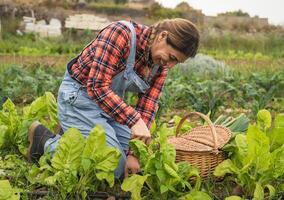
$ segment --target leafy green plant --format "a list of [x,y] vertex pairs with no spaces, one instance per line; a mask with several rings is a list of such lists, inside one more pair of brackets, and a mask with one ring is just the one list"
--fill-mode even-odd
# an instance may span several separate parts
[[0,84],[4,86],[0,90],[0,99],[6,98],[10,98],[13,102],[18,104],[21,103],[27,104],[32,102],[36,97],[41,96],[47,91],[49,91],[53,93],[57,93],[62,77],[62,75],[58,75],[48,67],[45,67],[41,65],[32,65],[26,68],[16,65],[12,65],[2,70],[4,71],[0,73]]
[[252,111],[253,111],[255,115],[260,109],[264,109],[272,99],[273,97],[277,95],[279,90],[284,87],[284,82],[283,80],[284,74],[281,73],[275,74],[272,76],[267,73],[262,73],[264,74],[252,74],[249,81],[256,85],[255,88],[259,88],[254,98],[255,101],[253,102]]
[[210,112],[210,118],[214,119],[217,115],[225,109],[229,108],[233,110],[237,110],[236,107],[241,108],[247,111],[246,113],[251,113],[248,111],[252,110],[252,116],[248,117],[255,117],[258,110],[266,108],[277,110],[279,106],[276,101],[277,100],[283,98],[283,93],[281,89],[284,85],[283,81],[284,73],[282,69],[277,71],[277,73],[269,71],[265,72],[243,73],[237,70],[232,69],[210,57],[198,53],[197,57],[178,66],[170,71],[166,82],[164,92],[161,98],[160,107],[157,114],[159,117],[172,110],[195,110],[204,113]]
[[97,126],[91,130],[89,137],[86,139],[86,143],[84,143],[84,138],[80,132],[75,128],[71,128],[66,131],[60,140],[55,152],[53,158],[50,158],[50,154],[47,154],[41,158],[39,167],[34,165],[28,177],[29,181],[34,184],[38,183],[39,184],[46,185],[60,192],[62,198],[75,198],[86,199],[87,195],[87,192],[96,192],[99,185],[104,180],[108,183],[111,188],[114,184],[114,171],[117,167],[120,156],[120,152],[115,148],[106,146],[106,142],[104,129],[100,126]]
[[[191,166],[186,162],[175,163],[175,150],[173,146],[167,143],[167,135],[159,131],[158,134],[158,139],[154,140],[148,147],[142,142],[138,140],[132,140],[130,143],[131,148],[139,159],[143,175],[135,175],[136,182],[139,182],[139,187],[132,188],[130,186],[133,182],[134,177],[132,177],[125,179],[122,185],[122,189],[126,191],[131,191],[133,199],[141,199],[140,195],[146,199],[174,199],[181,198],[188,199],[185,195],[190,195],[192,196],[199,195],[205,198],[211,198],[205,193],[200,191],[201,179],[197,169]],[[195,184],[193,187],[188,179],[195,177]]]
[[[189,85],[171,85],[178,95],[176,99],[180,102],[187,102],[193,109],[199,112],[204,113],[210,113],[210,118],[213,118],[220,107],[220,106],[224,105],[225,99],[230,97],[235,90],[235,89],[228,84],[221,81],[204,80],[206,81],[194,81]],[[179,105],[183,105],[182,103]]]
[[[30,56],[57,55],[74,55],[80,52],[84,45],[88,44],[94,38],[94,34],[84,34],[84,37],[80,37],[75,34],[71,34],[67,31],[63,33],[64,37],[52,38],[41,38],[34,34],[26,34],[22,36],[16,36],[10,33],[3,34],[3,38],[0,42],[0,53],[3,54],[21,55]],[[9,21],[14,21],[13,19]],[[17,45],[13,44],[17,43]]]
[[248,127],[249,121],[248,117],[243,113],[240,114],[240,115],[235,118],[230,116],[228,116],[221,114],[214,122],[214,124],[219,125],[221,125],[228,128],[233,132],[244,132],[246,131]]
[[38,98],[29,105],[21,109],[21,113],[10,99],[9,99],[4,103],[0,112],[0,149],[12,149],[17,147],[23,155],[26,155],[27,145],[27,136],[28,128],[33,121],[38,120],[47,127],[51,130],[54,130],[57,124],[57,108],[56,101],[54,97],[51,92],[46,92],[45,95]]
[[16,188],[12,188],[8,180],[0,180],[0,199],[3,200],[19,200],[20,198],[20,190]]
[[[183,117],[177,116],[179,115],[174,115],[171,120],[167,123],[165,123],[159,124],[157,127],[156,121],[153,122],[150,131],[153,134],[157,134],[158,131],[161,132],[167,136],[172,136],[176,135],[177,126],[178,126],[182,118]],[[182,125],[180,129],[180,133],[178,134],[185,134],[189,131],[190,131],[192,127],[191,126],[189,121],[187,120],[185,120]]]
[[24,157],[16,154],[9,154],[4,157],[0,156],[0,180],[3,179],[8,179],[12,185],[18,188],[23,188],[28,186],[29,184],[25,177],[26,173],[28,173],[29,166],[27,162],[25,162]]
[[[260,110],[257,116],[258,120],[256,125],[249,125],[249,127],[246,135],[237,135],[235,139],[236,143],[236,147],[232,152],[231,158],[224,161],[216,167],[214,175],[219,176],[223,176],[226,174],[231,174],[235,179],[236,183],[242,187],[247,197],[254,197],[254,199],[264,199],[264,190],[267,188],[269,192],[269,196],[272,198],[278,191],[275,190],[275,185],[277,186],[278,179],[284,175],[284,145],[283,136],[284,132],[283,119],[283,115],[277,115],[272,128],[271,125],[271,117],[269,112],[265,110]],[[275,138],[281,139],[275,143]]]

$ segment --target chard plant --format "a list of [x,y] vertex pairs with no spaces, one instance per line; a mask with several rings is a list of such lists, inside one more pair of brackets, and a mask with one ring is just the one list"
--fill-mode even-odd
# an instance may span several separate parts
[[29,105],[19,110],[12,101],[8,98],[2,106],[2,110],[0,112],[0,149],[4,150],[15,149],[20,151],[24,155],[26,155],[27,149],[27,135],[28,129],[30,125],[33,121],[38,120],[44,125],[51,130],[54,130],[57,125],[57,107],[55,98],[51,92],[47,92],[42,96],[35,100]]
[[71,128],[66,131],[60,140],[53,157],[47,153],[40,159],[39,167],[34,164],[27,177],[32,184],[36,184],[45,185],[59,193],[62,199],[70,198],[75,199],[86,199],[88,192],[96,192],[101,183],[102,184],[105,180],[111,188],[114,184],[114,171],[118,165],[120,153],[116,148],[107,146],[104,129],[99,125],[91,130],[90,134],[84,143],[84,138],[80,132],[75,128]]
[[20,198],[20,192],[21,190],[17,188],[13,188],[10,184],[9,180],[0,180],[0,199],[7,200],[19,200]]
[[[167,142],[167,135],[160,131],[158,131],[158,138],[154,139],[148,147],[140,140],[134,140],[130,141],[130,146],[134,152],[134,153],[139,159],[142,170],[142,175],[134,175],[124,180],[121,187],[125,191],[130,191],[134,200],[143,199],[157,199],[161,200],[166,199],[196,199],[196,197],[200,197],[200,199],[211,199],[209,195],[204,192],[200,191],[201,183],[201,179],[197,169],[186,162],[175,163],[176,153],[174,147]],[[195,182],[190,182],[190,178],[195,178]],[[136,183],[134,188],[133,183]]]
[[[157,136],[157,133],[160,132],[164,132],[162,133],[168,137],[168,136],[172,136],[176,135],[176,130],[182,118],[183,117],[177,116],[179,115],[174,115],[168,123],[164,123],[158,124],[159,122],[157,123],[156,120],[154,120],[151,126],[150,131],[152,135]],[[186,121],[184,121],[182,126],[180,129],[180,134],[187,134],[192,128],[190,123],[187,119]]]
[[29,169],[29,164],[24,160],[22,156],[15,154],[9,154],[5,156],[6,157],[0,155],[0,180],[4,180],[8,179],[10,183],[14,186],[18,188],[23,188],[28,186],[29,184],[25,176],[28,173]]
[[[231,149],[232,153],[231,158],[224,161],[215,168],[214,175],[220,177],[221,177],[227,174],[231,174],[237,184],[242,187],[245,198],[252,198],[256,200],[263,199],[268,196],[272,198],[283,191],[279,185],[283,184],[284,168],[284,115],[282,114],[277,115],[273,125],[272,125],[270,112],[266,110],[260,110],[257,115],[257,124],[250,124],[246,135],[240,134],[235,137],[236,147]],[[265,193],[266,189],[270,192]]]

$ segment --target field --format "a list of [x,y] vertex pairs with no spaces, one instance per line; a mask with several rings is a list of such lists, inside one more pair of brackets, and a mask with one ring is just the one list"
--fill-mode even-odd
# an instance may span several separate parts
[[[133,175],[123,181],[114,180],[113,172],[118,163],[119,151],[105,145],[104,130],[99,126],[94,128],[86,142],[77,129],[69,129],[63,136],[54,157],[46,153],[37,164],[28,163],[26,156],[28,142],[27,137],[28,128],[34,120],[38,120],[56,133],[57,122],[56,97],[68,60],[76,55],[95,36],[89,31],[79,32],[73,31],[65,31],[64,36],[56,39],[43,39],[33,34],[21,36],[4,32],[0,41],[0,199],[105,199],[111,196],[117,199],[186,199],[225,199],[229,200],[248,199],[284,199],[284,39],[283,35],[262,33],[254,37],[238,36],[231,34],[220,36],[208,36],[203,38],[199,54],[193,59],[174,67],[170,72],[161,99],[155,121],[151,129],[153,139],[149,147],[137,140],[131,141],[130,145],[139,159],[142,170],[141,174]],[[175,150],[167,141],[167,137],[173,136],[182,117],[192,111],[204,113],[216,124],[224,125],[232,131],[232,138],[222,149],[228,157],[218,166],[208,179],[202,179],[197,168],[185,162],[175,163]],[[186,133],[192,128],[205,122],[196,119],[186,122],[182,128],[182,133]],[[126,101],[131,105],[135,105],[137,98],[129,93]],[[71,145],[68,141],[74,141]]]

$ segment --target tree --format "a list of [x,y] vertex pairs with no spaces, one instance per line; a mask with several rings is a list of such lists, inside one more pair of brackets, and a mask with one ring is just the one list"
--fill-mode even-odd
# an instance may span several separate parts
[[186,11],[193,10],[193,8],[186,2],[182,2],[176,6],[176,9],[183,10],[181,11]]
[[218,16],[239,16],[246,17],[250,17],[250,15],[246,12],[245,12],[240,9],[236,11],[230,11],[223,13],[219,13]]

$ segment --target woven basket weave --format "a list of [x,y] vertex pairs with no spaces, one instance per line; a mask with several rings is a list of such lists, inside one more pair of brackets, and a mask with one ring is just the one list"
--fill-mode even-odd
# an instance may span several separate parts
[[[208,178],[210,174],[214,171],[215,167],[225,159],[225,153],[220,150],[226,143],[230,140],[231,134],[230,130],[222,126],[218,125],[214,125],[209,118],[205,115],[201,113],[197,112],[192,112],[182,118],[176,130],[176,136],[168,137],[168,142],[174,146],[176,150],[176,161],[187,161],[191,164],[199,169],[200,175],[204,179]],[[197,115],[204,119],[208,124],[208,126],[201,126],[193,128],[189,132],[184,135],[179,135],[180,129],[187,118],[193,115]]]

